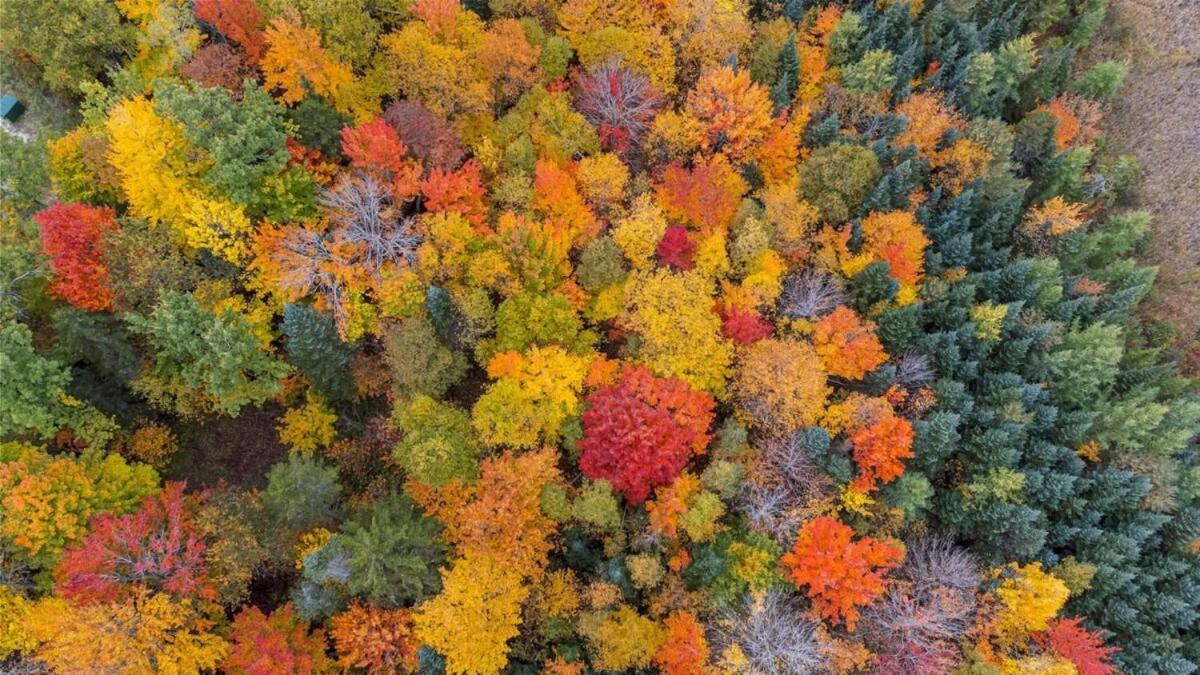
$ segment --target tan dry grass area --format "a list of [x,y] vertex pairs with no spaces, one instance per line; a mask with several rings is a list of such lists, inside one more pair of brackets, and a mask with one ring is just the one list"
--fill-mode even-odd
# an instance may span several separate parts
[[1104,30],[1090,55],[1091,59],[1109,58],[1128,59],[1130,71],[1103,127],[1115,151],[1136,155],[1143,171],[1135,206],[1149,211],[1155,216],[1145,262],[1160,266],[1157,286],[1144,306],[1143,317],[1169,321],[1177,325],[1179,346],[1187,354],[1187,371],[1194,375],[1200,374],[1200,0],[1112,0]]

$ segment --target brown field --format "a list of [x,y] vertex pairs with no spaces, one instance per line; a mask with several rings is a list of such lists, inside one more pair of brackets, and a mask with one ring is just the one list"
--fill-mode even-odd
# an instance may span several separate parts
[[1169,321],[1177,327],[1177,344],[1186,356],[1188,373],[1200,375],[1200,0],[1112,0],[1106,25],[1088,58],[1126,58],[1131,68],[1104,126],[1109,141],[1116,151],[1135,155],[1144,170],[1134,206],[1151,212],[1156,217],[1143,261],[1159,266],[1158,284],[1142,310],[1144,319]]

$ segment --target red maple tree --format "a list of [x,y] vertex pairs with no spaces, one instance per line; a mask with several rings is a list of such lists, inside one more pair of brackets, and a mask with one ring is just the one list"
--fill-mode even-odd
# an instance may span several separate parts
[[676,378],[657,378],[641,365],[625,369],[618,384],[599,389],[589,397],[587,410],[582,414],[583,438],[578,444],[581,450],[580,469],[589,479],[605,479],[630,502],[635,504],[643,502],[653,488],[670,483],[682,470],[691,456],[701,453],[708,441],[708,429],[713,416],[714,401],[709,394],[691,390],[685,382]]
[[472,160],[455,170],[447,171],[436,167],[431,170],[427,178],[421,182],[420,188],[425,200],[425,209],[431,212],[456,211],[460,213],[478,229],[486,227],[488,213],[480,167],[478,163]]
[[211,25],[223,35],[237,42],[252,62],[258,63],[266,50],[266,41],[263,29],[265,22],[261,11],[253,0],[196,0],[195,13],[197,18]]
[[91,520],[91,533],[80,543],[66,550],[54,572],[57,593],[70,601],[86,603],[113,601],[130,592],[134,584],[167,592],[178,597],[212,599],[216,594],[209,580],[205,559],[206,544],[189,514],[196,501],[183,495],[184,483],[169,482],[159,494],[146,497],[138,512],[121,516],[101,514]]
[[251,675],[270,675],[276,673],[291,673],[302,675],[332,671],[333,663],[325,654],[326,642],[324,633],[320,630],[309,633],[307,624],[296,614],[290,602],[266,616],[258,607],[250,606],[243,608],[233,620],[230,631],[230,651],[222,665],[223,672]]
[[343,152],[351,161],[352,166],[376,175],[389,185],[393,200],[400,202],[419,194],[420,165],[413,159],[406,157],[408,150],[393,127],[380,117],[371,121],[352,127],[343,128],[341,134]]
[[1055,620],[1047,630],[1033,636],[1034,642],[1044,649],[1050,649],[1073,664],[1080,675],[1108,675],[1117,671],[1109,661],[1118,648],[1104,646],[1104,640],[1100,635],[1081,626],[1082,617]]
[[32,216],[39,227],[43,253],[50,257],[50,265],[54,273],[54,280],[50,288],[53,294],[79,308],[91,311],[100,311],[110,308],[114,294],[108,284],[109,274],[102,255],[101,242],[106,232],[117,228],[114,211],[107,207],[98,207],[77,203],[57,203]]

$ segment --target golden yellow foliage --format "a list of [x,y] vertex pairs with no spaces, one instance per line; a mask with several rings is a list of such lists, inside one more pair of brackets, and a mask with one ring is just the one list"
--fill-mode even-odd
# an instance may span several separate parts
[[621,671],[648,666],[666,637],[663,628],[652,620],[640,614],[628,605],[621,605],[618,609],[607,613],[590,638],[594,665],[600,669]]
[[127,599],[110,603],[73,606],[57,598],[42,600],[27,616],[22,626],[40,645],[34,654],[55,671],[64,673],[81,672],[80,664],[87,664],[88,671],[125,674],[184,673],[213,670],[225,655],[229,645],[211,630],[210,622],[202,618],[189,600],[176,600],[167,594],[137,590]]
[[638,358],[660,377],[679,377],[697,389],[708,392],[719,398],[725,395],[726,383],[732,360],[732,345],[722,334],[720,317],[713,311],[713,282],[696,272],[673,274],[664,269],[635,274],[628,287],[623,323],[643,338]]
[[1002,644],[1016,644],[1022,642],[1032,633],[1046,630],[1050,622],[1059,612],[1069,596],[1069,589],[1061,580],[1043,571],[1041,563],[1029,563],[1025,565],[1011,564],[994,572],[1003,579],[995,593],[1002,606],[997,619],[996,630],[997,641]]
[[106,126],[111,138],[110,162],[121,177],[121,188],[132,215],[146,219],[153,226],[167,224],[177,242],[192,251],[203,249],[238,265],[249,252],[248,239],[252,226],[241,207],[225,199],[211,196],[198,180],[209,160],[188,144],[181,126],[158,115],[148,99],[136,98],[123,101],[110,112]]
[[35,605],[14,588],[5,584],[0,584],[0,663],[15,653],[29,653],[37,646],[37,642],[27,631],[23,625]]
[[336,435],[335,424],[338,416],[328,409],[320,397],[309,392],[303,405],[290,409],[283,414],[278,429],[280,439],[294,453],[310,453],[318,449],[329,447],[333,442]]
[[651,195],[643,193],[634,202],[629,215],[617,222],[612,231],[613,238],[633,266],[638,269],[648,269],[654,266],[656,248],[668,226],[664,214]]
[[829,392],[825,370],[820,358],[810,345],[803,342],[771,339],[754,342],[743,356],[735,387],[738,416],[745,421],[762,427],[789,433],[815,424],[821,419]]
[[520,570],[508,565],[502,565],[492,557],[476,554],[457,560],[450,569],[442,569],[442,593],[418,606],[414,617],[415,633],[422,643],[431,647],[446,658],[446,670],[451,674],[493,675],[502,671],[508,660],[508,641],[518,635],[521,618],[521,606],[529,591],[521,582]]

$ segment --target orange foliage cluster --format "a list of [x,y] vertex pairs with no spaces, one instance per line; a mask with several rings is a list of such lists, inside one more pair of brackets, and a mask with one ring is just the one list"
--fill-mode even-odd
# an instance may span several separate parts
[[820,617],[846,625],[847,629],[853,631],[860,615],[859,608],[871,602],[885,591],[886,585],[884,574],[898,565],[903,556],[903,549],[896,544],[867,537],[854,540],[852,529],[831,516],[820,516],[804,523],[791,551],[780,558],[791,580],[798,586],[806,586],[815,613]]

